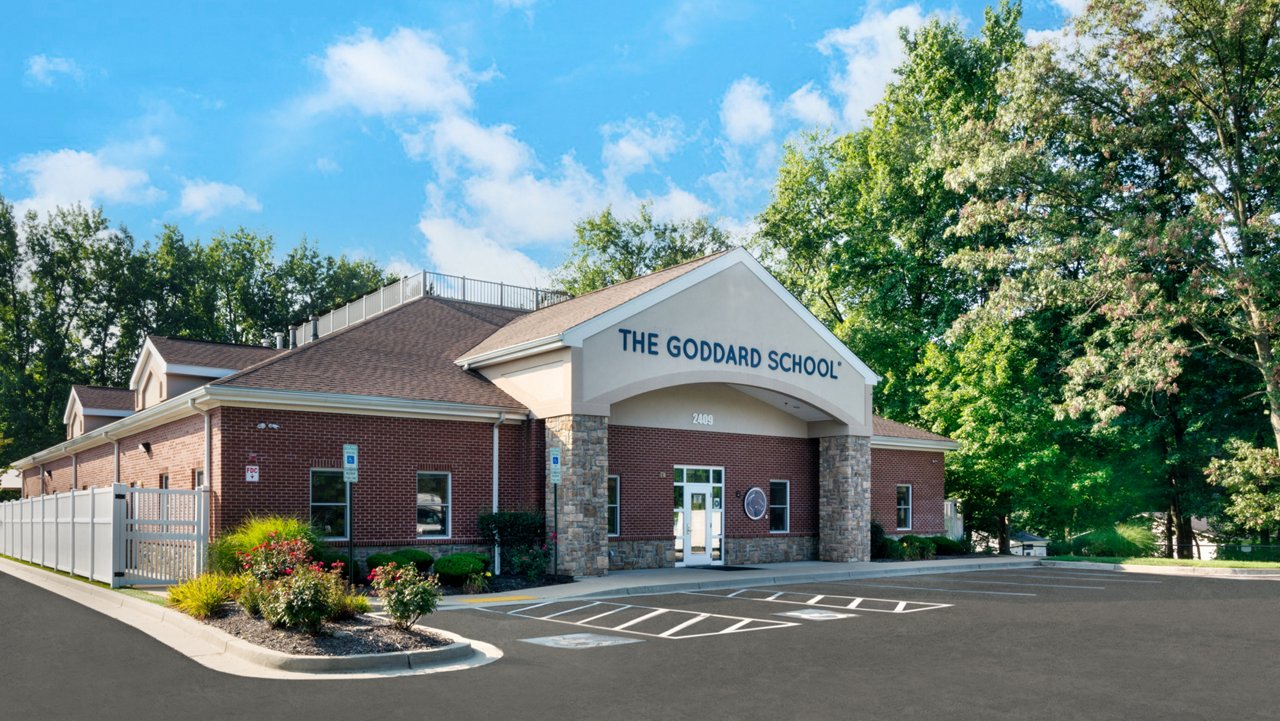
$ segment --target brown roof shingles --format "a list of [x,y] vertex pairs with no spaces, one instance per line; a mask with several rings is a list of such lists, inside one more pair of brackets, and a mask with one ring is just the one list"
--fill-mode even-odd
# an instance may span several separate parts
[[613,285],[527,314],[498,329],[461,355],[460,360],[465,360],[544,338],[556,336],[570,329],[664,284],[730,251],[721,251],[641,277]]
[[121,410],[133,412],[134,408],[134,400],[132,391],[124,389],[76,384],[72,386],[72,391],[78,398],[82,407],[88,409]]
[[911,426],[877,416],[873,416],[873,434],[878,436],[909,439],[913,440],[950,442],[952,439]]
[[446,300],[426,296],[213,382],[211,385],[383,397],[523,409],[522,405],[478,374],[460,369],[452,359],[524,312]]
[[152,335],[147,338],[167,364],[171,364],[240,370],[280,354],[282,350],[257,346],[239,345],[191,340]]

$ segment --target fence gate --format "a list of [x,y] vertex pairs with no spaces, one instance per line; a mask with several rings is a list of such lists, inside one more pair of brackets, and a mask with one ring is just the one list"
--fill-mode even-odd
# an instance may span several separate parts
[[203,490],[128,488],[116,486],[116,502],[122,506],[122,528],[116,539],[118,543],[113,585],[164,585],[178,583],[199,574],[203,566],[207,543],[206,509],[207,495]]

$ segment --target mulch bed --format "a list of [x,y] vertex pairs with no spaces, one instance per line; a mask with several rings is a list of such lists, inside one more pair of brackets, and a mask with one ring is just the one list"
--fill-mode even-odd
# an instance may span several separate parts
[[319,634],[314,636],[301,631],[274,628],[261,619],[252,617],[235,604],[229,604],[218,613],[208,618],[205,622],[245,641],[284,653],[317,656],[345,656],[363,654],[423,650],[449,645],[452,641],[440,635],[420,630],[404,631],[379,618],[361,615],[352,620],[326,623]]
[[[568,575],[553,576],[547,575],[541,579],[532,581],[523,576],[501,575],[489,578],[489,587],[486,593],[509,592],[533,588],[573,582],[573,577]],[[443,595],[464,595],[464,590],[460,587],[441,585],[441,591]]]

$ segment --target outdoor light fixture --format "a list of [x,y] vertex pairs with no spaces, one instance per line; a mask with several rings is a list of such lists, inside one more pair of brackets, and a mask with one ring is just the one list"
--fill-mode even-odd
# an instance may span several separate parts
[[260,422],[256,424],[256,428],[260,430],[266,429],[275,430],[281,429],[280,428],[279,424],[275,423]]
[[139,444],[138,449],[145,453],[145,454],[150,455],[152,450],[150,442],[143,441]]

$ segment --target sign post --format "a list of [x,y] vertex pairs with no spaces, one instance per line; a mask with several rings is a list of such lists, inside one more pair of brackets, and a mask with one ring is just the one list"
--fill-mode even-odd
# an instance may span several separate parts
[[354,557],[354,511],[353,502],[354,498],[353,485],[358,482],[358,446],[354,444],[343,444],[343,476],[347,498],[347,525],[349,577],[353,587],[356,583],[356,563]]
[[549,479],[553,487],[553,573],[557,581],[559,580],[558,547],[558,488],[562,478],[561,448],[548,448],[549,458]]

